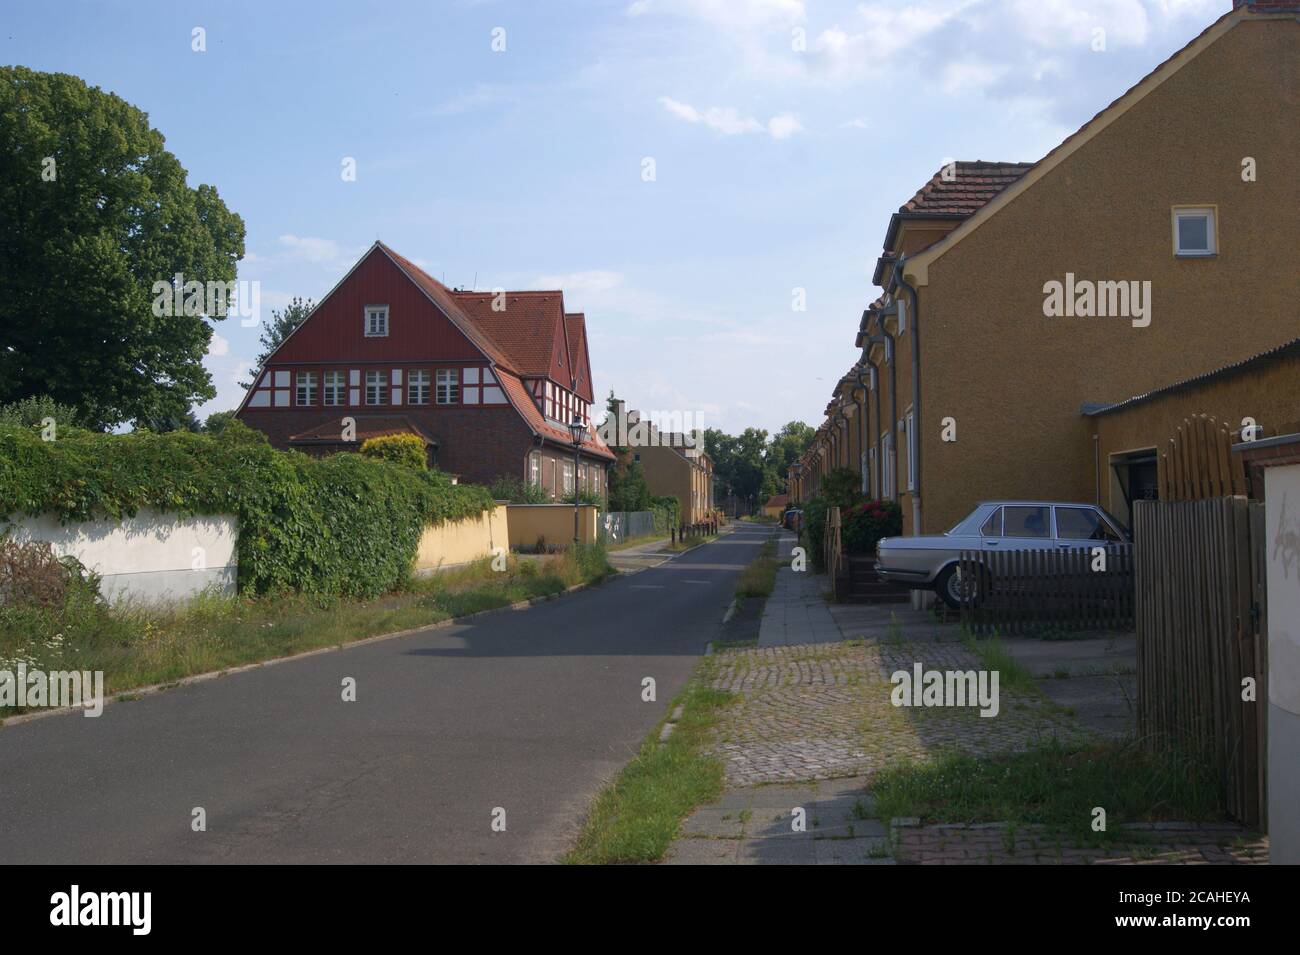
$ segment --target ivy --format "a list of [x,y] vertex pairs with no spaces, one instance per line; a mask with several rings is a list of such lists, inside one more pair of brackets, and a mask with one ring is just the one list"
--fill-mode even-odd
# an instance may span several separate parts
[[55,441],[43,441],[38,430],[0,426],[0,515],[51,515],[66,524],[102,517],[121,519],[147,508],[179,516],[234,515],[239,520],[238,575],[240,591],[254,593],[291,591],[328,596],[373,597],[400,586],[410,572],[424,527],[477,514],[493,505],[485,488],[454,484],[443,472],[416,469],[348,452],[317,459],[272,449],[262,436],[235,421],[218,435],[187,433],[108,435],[62,427]]

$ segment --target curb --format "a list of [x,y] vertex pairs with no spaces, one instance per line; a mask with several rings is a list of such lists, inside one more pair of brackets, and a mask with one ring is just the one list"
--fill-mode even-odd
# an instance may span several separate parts
[[[598,581],[570,586],[563,591],[480,611],[470,614],[433,622],[422,626],[365,637],[339,644],[316,648],[289,655],[189,676],[170,682],[122,690],[104,698],[104,706],[116,702],[130,702],[169,690],[292,661],[412,635],[423,632],[451,627],[488,615],[509,611],[525,610],[537,604],[559,599],[570,594],[597,586],[614,573]],[[0,719],[0,730],[45,718],[86,712],[82,707],[59,707],[38,710]]]

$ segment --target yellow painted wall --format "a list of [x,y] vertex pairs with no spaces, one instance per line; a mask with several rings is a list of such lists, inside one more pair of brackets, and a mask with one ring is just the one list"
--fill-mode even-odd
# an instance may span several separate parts
[[[1300,178],[1293,174],[1300,147],[1300,23],[1294,18],[1243,21],[932,263],[921,296],[923,407],[924,532],[941,532],[979,500],[1018,497],[1092,501],[1096,489],[1091,424],[1080,414],[1083,402],[1114,403],[1265,351],[1296,336],[1300,278]],[[1063,281],[1068,271],[1079,279],[1152,281],[1153,312],[1150,327],[1134,327],[1127,318],[1050,318],[1043,316],[1044,282]],[[1217,205],[1219,254],[1210,258],[1176,258],[1172,251],[1171,208],[1178,205]],[[910,356],[905,341],[898,354],[900,412],[911,402],[905,373]],[[941,442],[941,418],[956,418],[957,442]],[[1258,181],[1242,181],[1242,158],[1256,159]]]
[[[531,549],[536,546],[540,536],[548,546],[568,546],[574,537],[574,507],[570,504],[509,504],[508,509],[508,532],[509,546],[513,548],[521,547]],[[597,508],[593,505],[579,505],[579,539],[584,545],[596,541],[597,527]]]
[[486,510],[477,516],[426,527],[419,542],[415,565],[416,571],[428,571],[470,562],[491,555],[494,547],[508,547],[507,507],[500,503],[491,510]]

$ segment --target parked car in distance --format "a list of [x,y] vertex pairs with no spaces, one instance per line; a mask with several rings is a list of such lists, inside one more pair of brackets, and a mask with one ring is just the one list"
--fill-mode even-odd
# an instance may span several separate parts
[[1057,548],[1089,548],[1130,542],[1130,536],[1123,524],[1099,506],[1069,502],[1001,501],[981,503],[945,534],[882,538],[877,545],[876,571],[881,579],[919,589],[934,589],[948,605],[957,609],[965,596],[968,601],[978,601],[978,581],[963,580],[958,573],[958,561],[962,551],[984,552]]
[[790,507],[784,513],[782,519],[782,524],[788,529],[797,533],[801,530],[802,525],[803,513],[802,509],[797,507]]

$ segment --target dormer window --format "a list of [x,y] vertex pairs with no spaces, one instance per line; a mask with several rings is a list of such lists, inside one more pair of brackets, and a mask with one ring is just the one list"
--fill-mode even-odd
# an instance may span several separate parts
[[365,310],[365,337],[388,337],[388,305],[366,305]]
[[1215,212],[1214,207],[1175,207],[1173,211],[1174,245],[1176,257],[1209,257],[1217,254],[1217,242]]

